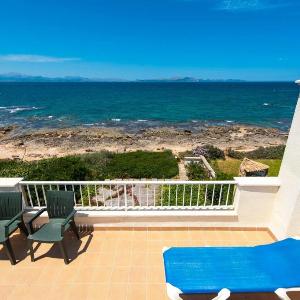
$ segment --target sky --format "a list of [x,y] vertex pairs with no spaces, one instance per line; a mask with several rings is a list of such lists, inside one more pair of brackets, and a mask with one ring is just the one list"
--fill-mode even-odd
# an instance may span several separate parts
[[137,79],[166,78],[188,76],[213,79],[276,80],[283,81],[300,79],[300,0],[41,0],[10,0],[0,2],[0,73],[19,73],[31,75],[56,76],[80,76],[94,78]]

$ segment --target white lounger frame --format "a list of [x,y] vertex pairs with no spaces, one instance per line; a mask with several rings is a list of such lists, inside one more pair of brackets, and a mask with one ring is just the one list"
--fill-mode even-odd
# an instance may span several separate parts
[[[167,290],[167,294],[170,300],[181,300],[183,299],[179,296],[184,293],[180,290],[180,289],[168,283],[166,284]],[[278,288],[274,293],[282,300],[291,300],[291,298],[286,294],[289,292],[300,292],[300,287],[297,287],[293,288]],[[213,300],[224,300],[229,299],[231,293],[229,289],[225,288],[223,288],[218,294],[217,296],[212,299]],[[164,247],[162,252],[164,253],[164,252],[170,248],[171,247]],[[296,239],[300,240],[300,236],[297,236],[292,238]]]

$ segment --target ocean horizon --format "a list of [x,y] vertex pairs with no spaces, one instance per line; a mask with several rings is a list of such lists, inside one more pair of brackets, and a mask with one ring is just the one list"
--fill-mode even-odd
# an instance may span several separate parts
[[276,128],[285,131],[289,129],[297,100],[298,90],[297,86],[291,82],[215,82],[203,83],[129,82],[45,83],[17,83],[0,83],[0,126],[16,125],[23,129],[62,128],[77,126],[121,127],[132,131],[154,127],[169,126],[188,129],[196,129],[202,126],[217,125],[221,126],[238,124]]

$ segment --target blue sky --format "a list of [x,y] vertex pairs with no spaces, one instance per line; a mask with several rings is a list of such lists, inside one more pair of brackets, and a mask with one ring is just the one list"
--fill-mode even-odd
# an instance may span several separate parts
[[294,80],[300,77],[300,0],[294,0],[10,0],[0,2],[0,73],[16,72],[34,75],[55,76],[84,76],[98,78],[161,78],[181,76],[192,76],[202,78],[236,78],[252,80]]

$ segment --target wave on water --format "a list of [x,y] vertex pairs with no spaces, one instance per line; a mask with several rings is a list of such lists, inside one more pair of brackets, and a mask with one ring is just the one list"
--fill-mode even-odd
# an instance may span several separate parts
[[111,121],[116,122],[120,122],[122,120],[118,118],[112,118]]
[[24,111],[30,111],[42,109],[41,107],[31,106],[6,106],[4,107],[0,107],[0,111],[8,112],[8,113],[12,114]]

